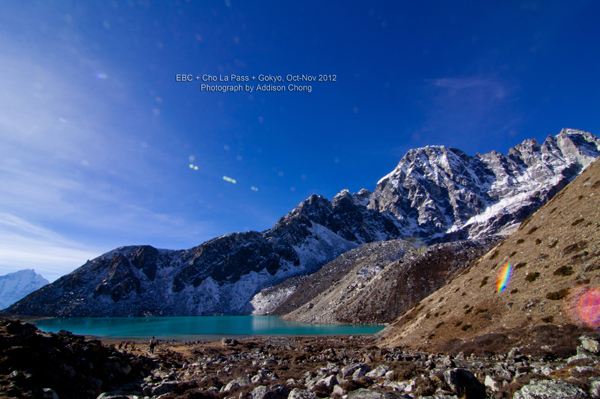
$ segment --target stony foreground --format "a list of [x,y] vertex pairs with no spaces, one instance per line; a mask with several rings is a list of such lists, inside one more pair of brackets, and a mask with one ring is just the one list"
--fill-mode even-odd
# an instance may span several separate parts
[[41,332],[30,324],[7,320],[0,322],[0,397],[31,398],[160,398],[169,399],[218,398],[287,399],[314,398],[423,398],[600,398],[600,346],[597,339],[582,337],[576,351],[539,355],[528,353],[525,348],[513,348],[506,354],[479,356],[460,353],[455,355],[435,354],[397,348],[392,350],[377,348],[370,337],[272,338],[224,339],[220,342],[160,342],[154,354],[150,353],[145,342],[137,341],[134,350],[118,350],[112,342],[102,342],[62,331],[57,334]]

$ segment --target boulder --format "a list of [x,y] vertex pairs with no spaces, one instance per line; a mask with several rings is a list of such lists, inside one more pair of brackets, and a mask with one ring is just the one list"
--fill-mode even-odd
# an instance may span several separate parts
[[318,381],[316,385],[322,384],[327,388],[332,390],[334,386],[338,384],[338,379],[337,381],[336,375],[330,375]]
[[[118,394],[110,393],[103,393],[96,398],[98,399],[132,399],[137,398],[137,395]],[[58,399],[58,396],[56,396],[56,399]],[[43,397],[46,398],[46,396]]]
[[366,368],[357,368],[352,375],[352,379],[355,380],[357,380],[366,375],[366,371],[369,371],[364,369]]
[[386,373],[390,371],[389,367],[385,365],[380,365],[366,374],[369,377],[374,378],[378,378],[383,377],[387,374]]
[[392,392],[371,390],[369,389],[362,388],[357,390],[353,391],[348,394],[348,399],[398,399],[410,397],[398,393]]
[[600,377],[590,378],[590,384],[589,393],[592,398],[600,398]]
[[484,381],[484,385],[489,388],[494,392],[496,392],[499,390],[498,383],[498,382],[494,380],[491,376],[487,375],[486,376]]
[[364,375],[371,370],[370,366],[366,364],[362,363],[354,363],[344,367],[341,372],[342,373],[342,377],[346,377],[351,376],[358,370],[361,369],[362,371],[362,375]]
[[[566,359],[568,364],[574,363],[579,361],[582,360],[595,360],[597,357],[586,351],[584,352],[586,353],[579,353],[580,352],[578,349],[578,354],[577,355],[570,357]],[[579,349],[580,347],[577,348]]]
[[228,338],[222,338],[221,343],[224,346],[235,346],[239,343],[238,342],[236,339]]
[[572,384],[566,382],[550,380],[545,380],[539,381],[532,378],[530,384],[524,386],[514,394],[513,398],[516,399],[567,399],[587,399],[588,395],[580,388]]
[[220,392],[227,392],[235,388],[241,387],[240,386],[239,382],[238,384],[235,380],[233,381],[231,381],[226,385],[221,388]]
[[270,391],[269,387],[265,386],[259,386],[253,390],[250,394],[252,398],[253,399],[266,399],[266,396]]
[[152,390],[152,394],[153,396],[157,396],[170,392],[175,389],[179,383],[180,382],[164,382],[159,385],[153,388]]
[[346,391],[339,385],[335,385],[333,388],[332,395],[334,396],[338,396],[340,397],[346,394]]
[[452,368],[456,367],[456,365],[453,359],[448,355],[442,359],[442,365],[445,367]]
[[257,374],[251,378],[251,383],[256,384],[261,383],[265,383],[269,381],[269,379],[263,374]]
[[43,398],[46,399],[59,399],[59,397],[55,391],[53,389],[49,388],[43,388]]
[[294,388],[289,394],[288,399],[317,399],[317,398],[316,394],[308,390],[303,390],[296,388]]
[[468,399],[485,399],[486,396],[485,391],[485,387],[469,370],[458,368],[451,369],[444,372],[444,378],[446,382],[458,396]]
[[600,354],[600,343],[596,340],[588,337],[582,336],[584,337],[580,337],[581,342],[581,346],[586,350],[594,354]]
[[286,399],[290,392],[289,388],[281,384],[277,384],[269,388],[269,387],[265,386],[260,386],[256,388],[252,391],[250,395],[251,395],[252,399]]

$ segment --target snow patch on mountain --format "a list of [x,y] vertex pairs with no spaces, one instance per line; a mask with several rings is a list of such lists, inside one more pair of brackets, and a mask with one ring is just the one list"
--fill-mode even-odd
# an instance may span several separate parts
[[290,287],[280,288],[265,292],[261,291],[254,296],[250,302],[252,309],[251,315],[267,315],[272,312],[275,308],[289,297],[296,289],[296,287]]
[[292,246],[300,259],[301,263],[307,271],[314,271],[315,267],[322,264],[328,260],[333,259],[343,253],[358,246],[358,244],[347,240],[334,233],[325,227],[314,222],[308,229],[312,234],[307,240],[300,245]]

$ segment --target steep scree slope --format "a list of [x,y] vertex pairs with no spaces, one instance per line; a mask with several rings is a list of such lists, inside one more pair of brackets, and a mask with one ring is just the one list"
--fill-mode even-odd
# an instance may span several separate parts
[[[296,291],[311,292],[312,296],[301,302],[291,296],[288,300],[274,311],[275,314],[290,308],[292,299],[299,307],[282,317],[287,320],[317,323],[344,323],[363,324],[386,323],[390,322],[420,301],[446,284],[489,249],[496,240],[487,239],[438,244],[418,249],[408,248],[406,243],[398,250],[391,252],[389,247],[369,244],[348,252],[327,265],[304,281]],[[353,261],[348,262],[343,269],[344,273],[336,278],[332,285],[328,280],[328,276],[333,275],[332,267],[341,257],[347,257]],[[391,241],[398,247],[401,240]]]

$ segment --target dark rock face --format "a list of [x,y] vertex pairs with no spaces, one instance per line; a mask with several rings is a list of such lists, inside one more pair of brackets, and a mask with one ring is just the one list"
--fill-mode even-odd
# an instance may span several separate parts
[[70,274],[28,296],[2,313],[7,315],[62,316],[118,316],[247,314],[256,310],[251,303],[252,297],[264,288],[273,286],[290,277],[312,273],[341,254],[366,243],[402,238],[418,239],[426,244],[486,237],[516,225],[544,203],[595,158],[600,156],[600,140],[589,133],[564,129],[557,137],[549,137],[541,146],[534,140],[528,140],[514,148],[505,156],[495,152],[471,157],[456,149],[439,146],[411,150],[404,156],[395,170],[380,180],[374,193],[362,189],[355,195],[344,189],[330,201],[318,195],[312,195],[283,217],[269,231],[226,234],[192,249],[178,251],[160,250],[147,246],[121,247],[92,260]]
[[137,269],[141,269],[146,276],[150,281],[154,281],[156,275],[157,265],[157,261],[159,256],[159,252],[154,248],[150,246],[142,246],[132,255],[131,264],[137,268]]

